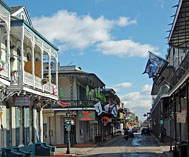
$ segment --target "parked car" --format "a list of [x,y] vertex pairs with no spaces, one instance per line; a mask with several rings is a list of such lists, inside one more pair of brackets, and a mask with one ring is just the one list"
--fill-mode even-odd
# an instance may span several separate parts
[[150,135],[150,129],[147,127],[143,127],[141,131],[141,135],[146,134]]
[[118,128],[117,127],[114,131],[114,133],[120,133],[121,134],[122,133],[122,129]]
[[134,134],[132,130],[128,130],[128,137],[134,138]]

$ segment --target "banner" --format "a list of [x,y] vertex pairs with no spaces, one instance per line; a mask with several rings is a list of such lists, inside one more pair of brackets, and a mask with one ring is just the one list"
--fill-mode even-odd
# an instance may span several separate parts
[[167,63],[169,62],[160,57],[156,55],[151,52],[149,52],[149,58],[148,60],[144,71],[143,74],[147,73],[149,76],[149,78],[155,78],[159,76],[159,73],[162,67],[166,65],[166,63]]
[[101,113],[102,115],[102,107],[100,102],[99,102],[93,106],[95,107],[97,114],[98,112],[98,117]]
[[114,106],[111,113],[116,117],[117,115],[117,110],[115,106]]

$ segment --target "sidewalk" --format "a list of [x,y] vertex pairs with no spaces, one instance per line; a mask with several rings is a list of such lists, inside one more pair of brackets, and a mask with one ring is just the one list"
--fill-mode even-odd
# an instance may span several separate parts
[[90,142],[82,144],[76,144],[73,146],[71,146],[70,150],[71,154],[66,154],[67,146],[66,144],[60,145],[53,145],[57,148],[63,149],[65,153],[59,153],[57,150],[56,155],[52,156],[53,157],[72,157],[80,154],[81,153],[82,155],[82,150],[84,150],[79,148],[85,148],[85,152],[86,152],[94,148],[95,147],[100,145],[109,141],[116,136],[118,135],[114,135],[113,137],[111,136],[107,136],[104,142],[100,143]]
[[[151,134],[156,141],[159,145],[160,146],[163,148],[166,146],[170,146],[170,142],[160,142],[160,138],[159,140],[155,135]],[[168,157],[173,157],[173,152],[167,151],[163,151],[163,154],[167,156]]]

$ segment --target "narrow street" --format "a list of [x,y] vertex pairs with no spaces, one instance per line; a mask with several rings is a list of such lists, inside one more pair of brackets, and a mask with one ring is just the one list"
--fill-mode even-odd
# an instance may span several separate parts
[[[71,153],[74,154],[76,155],[74,156],[87,156],[91,157],[95,156],[102,157],[110,157],[108,156],[115,157],[152,157],[157,156],[164,157],[163,151],[167,151],[169,148],[169,146],[160,146],[159,144],[152,135],[141,135],[138,133],[137,132],[134,136],[134,138],[129,138],[127,141],[124,137],[123,139],[123,135],[119,135],[115,137],[109,141],[101,145],[93,147],[83,148],[71,148]],[[66,149],[67,148],[59,148],[58,147],[57,152],[61,153],[65,153]]]

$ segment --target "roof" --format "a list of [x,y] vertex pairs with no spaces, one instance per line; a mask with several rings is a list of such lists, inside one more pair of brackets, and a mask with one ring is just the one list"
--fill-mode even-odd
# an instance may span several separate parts
[[25,6],[14,6],[16,7],[11,7],[11,14],[13,14],[19,10],[20,9],[24,7]]
[[[64,77],[68,77],[72,76],[77,77],[77,80],[81,82],[84,85],[89,85],[95,87],[104,87],[105,85],[97,76],[96,74],[92,73],[90,73],[82,71],[80,67],[79,68],[74,65],[70,66],[60,66],[59,69],[59,74],[57,75]],[[53,71],[51,72],[55,73],[55,71]]]
[[176,12],[174,16],[174,18],[168,39],[168,42],[171,47],[180,48],[188,48],[189,46],[188,41],[189,43],[189,23],[188,25],[189,19],[189,1],[187,0],[180,0],[177,6],[177,8]]
[[56,46],[49,41],[42,35],[34,28],[28,24],[23,20],[13,20],[15,21],[11,21],[11,26],[12,26],[16,25],[14,26],[23,25],[23,24],[27,27],[29,27],[27,28],[34,32],[37,36],[43,40],[53,48],[57,51],[59,50]]
[[0,3],[10,12],[11,12],[11,8],[2,0],[0,0]]

